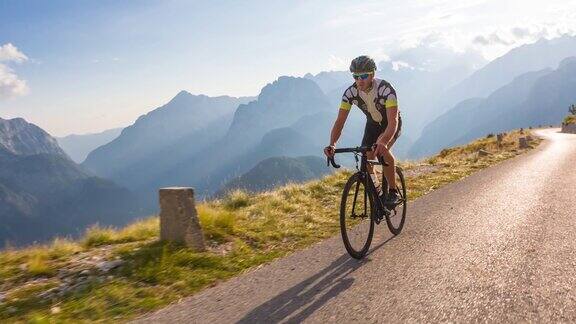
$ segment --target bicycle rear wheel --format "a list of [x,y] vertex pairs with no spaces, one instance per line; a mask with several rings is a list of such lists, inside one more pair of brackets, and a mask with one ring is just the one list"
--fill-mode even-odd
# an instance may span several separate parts
[[386,219],[387,225],[389,229],[394,235],[398,235],[402,231],[405,221],[407,209],[407,191],[404,177],[403,172],[401,168],[397,166],[396,169],[396,188],[399,194],[399,201],[394,207],[390,209],[390,213],[386,214]]
[[365,174],[358,172],[350,177],[344,188],[341,201],[340,216],[341,233],[344,245],[349,254],[354,258],[360,259],[367,253],[371,243],[374,231],[374,223],[372,215],[373,212],[374,194],[372,190],[366,187],[366,183]]

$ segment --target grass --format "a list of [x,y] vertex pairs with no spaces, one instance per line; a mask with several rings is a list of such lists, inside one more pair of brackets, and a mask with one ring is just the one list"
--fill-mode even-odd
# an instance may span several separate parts
[[[158,242],[159,224],[158,216],[141,220],[121,229],[96,226],[89,228],[82,240],[76,242],[58,238],[50,244],[17,250],[11,249],[0,253],[0,290],[5,296],[5,301],[0,303],[0,322],[112,322],[125,321],[161,307],[242,272],[337,234],[339,230],[338,215],[341,191],[352,171],[345,170],[305,184],[290,184],[274,190],[254,195],[241,191],[234,191],[224,198],[198,204],[197,209],[209,251],[198,253],[181,246]],[[410,199],[414,199],[446,184],[462,178],[476,171],[522,153],[517,147],[518,138],[525,135],[517,131],[506,135],[500,147],[495,136],[480,139],[468,145],[447,149],[431,159],[401,163],[406,171],[429,165],[436,166],[432,173],[418,174],[407,179]],[[58,270],[74,268],[78,258],[87,258],[103,254],[110,258],[120,257],[126,262],[108,276],[89,279],[85,287],[72,293],[49,300],[37,297],[39,293],[59,284]],[[489,152],[486,156],[478,156],[479,149]],[[539,144],[537,138],[531,145]]]

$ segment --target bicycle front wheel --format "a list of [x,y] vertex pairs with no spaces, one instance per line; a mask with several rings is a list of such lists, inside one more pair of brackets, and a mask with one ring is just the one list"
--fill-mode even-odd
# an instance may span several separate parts
[[366,187],[366,175],[359,172],[350,177],[344,188],[343,194],[341,200],[340,217],[341,232],[344,245],[349,254],[354,258],[360,259],[367,253],[371,243],[374,231],[374,223],[372,215],[374,211],[373,205],[374,201],[374,195],[373,191]]

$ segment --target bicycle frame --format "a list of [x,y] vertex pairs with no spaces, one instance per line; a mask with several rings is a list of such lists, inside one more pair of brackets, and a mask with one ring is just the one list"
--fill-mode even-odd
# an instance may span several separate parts
[[[369,188],[375,195],[375,202],[377,211],[377,215],[382,215],[386,216],[390,214],[390,212],[384,205],[377,193],[378,192],[368,170],[368,163],[372,163],[374,165],[381,165],[385,166],[389,165],[380,157],[378,159],[378,163],[369,162],[366,152],[372,149],[368,147],[358,147],[354,148],[336,149],[334,153],[339,153],[350,152],[355,154],[356,168],[360,174],[364,182],[365,188]],[[327,163],[336,168],[340,168],[341,166],[335,163],[334,157],[330,158],[327,158]],[[358,182],[353,203],[352,213],[354,214],[354,208],[357,197],[359,183]],[[382,189],[387,185],[387,181],[384,175],[382,177]],[[378,219],[374,219],[378,224],[381,219],[379,216]],[[358,155],[361,155],[361,160],[358,161]],[[357,166],[360,161],[360,167]],[[366,196],[364,201],[366,205]]]
[[[367,167],[368,163],[369,163],[366,154],[362,154],[360,168],[359,172],[362,173],[362,178],[364,178],[365,186],[368,185],[373,193],[375,193],[375,197],[377,213],[378,216],[375,220],[378,224],[382,218],[378,215],[387,215],[391,212],[385,207],[378,194],[378,191],[370,174]],[[384,188],[387,186],[387,181],[383,174],[381,187]],[[378,161],[383,165],[384,165],[383,161]],[[384,196],[387,194],[385,192]]]
[[[343,189],[340,207],[340,225],[343,242],[346,249],[351,256],[358,259],[362,258],[367,253],[373,237],[375,224],[379,224],[385,217],[387,226],[391,233],[398,235],[402,230],[406,218],[406,188],[402,169],[398,167],[395,172],[399,178],[401,184],[401,188],[396,187],[401,197],[398,202],[390,206],[386,204],[388,196],[388,191],[384,191],[384,195],[379,195],[375,184],[375,180],[371,175],[369,171],[370,166],[376,165],[389,166],[380,156],[377,160],[369,160],[367,152],[372,150],[372,147],[357,147],[355,148],[349,148],[335,149],[333,153],[354,153],[357,172],[350,176]],[[348,218],[362,218],[364,222],[368,212],[368,204],[370,204],[370,220],[366,239],[362,245],[357,248],[350,241],[349,232],[353,228],[357,230],[356,223],[349,223]],[[363,205],[356,206],[357,200],[359,196],[360,185],[364,185],[364,200]],[[402,208],[400,211],[400,218],[396,219],[401,221],[396,225],[391,219],[399,214],[396,207],[402,204]],[[340,165],[336,164],[334,159],[334,155],[327,158],[328,165],[332,164],[333,167],[340,168]],[[382,188],[388,188],[388,183],[383,171],[382,178]],[[363,214],[356,215],[356,207],[360,208],[364,207]],[[351,213],[347,207],[350,202],[352,204]],[[350,195],[352,190],[354,190],[353,199]],[[361,155],[361,159],[357,158]]]

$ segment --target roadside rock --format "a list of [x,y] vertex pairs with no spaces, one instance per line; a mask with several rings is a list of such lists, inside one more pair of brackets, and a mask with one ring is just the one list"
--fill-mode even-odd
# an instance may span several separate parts
[[414,167],[404,171],[404,176],[407,177],[416,177],[435,172],[436,171],[440,169],[440,166],[436,165],[418,165]]
[[482,149],[481,149],[477,152],[478,154],[478,156],[483,157],[481,156],[486,156],[491,155],[491,153]]
[[104,261],[100,263],[97,264],[96,267],[99,270],[103,272],[108,272],[113,269],[118,267],[124,263],[124,261],[120,259],[116,260],[110,261]]
[[567,125],[563,125],[561,131],[563,133],[567,133],[576,134],[576,124],[569,124]]

